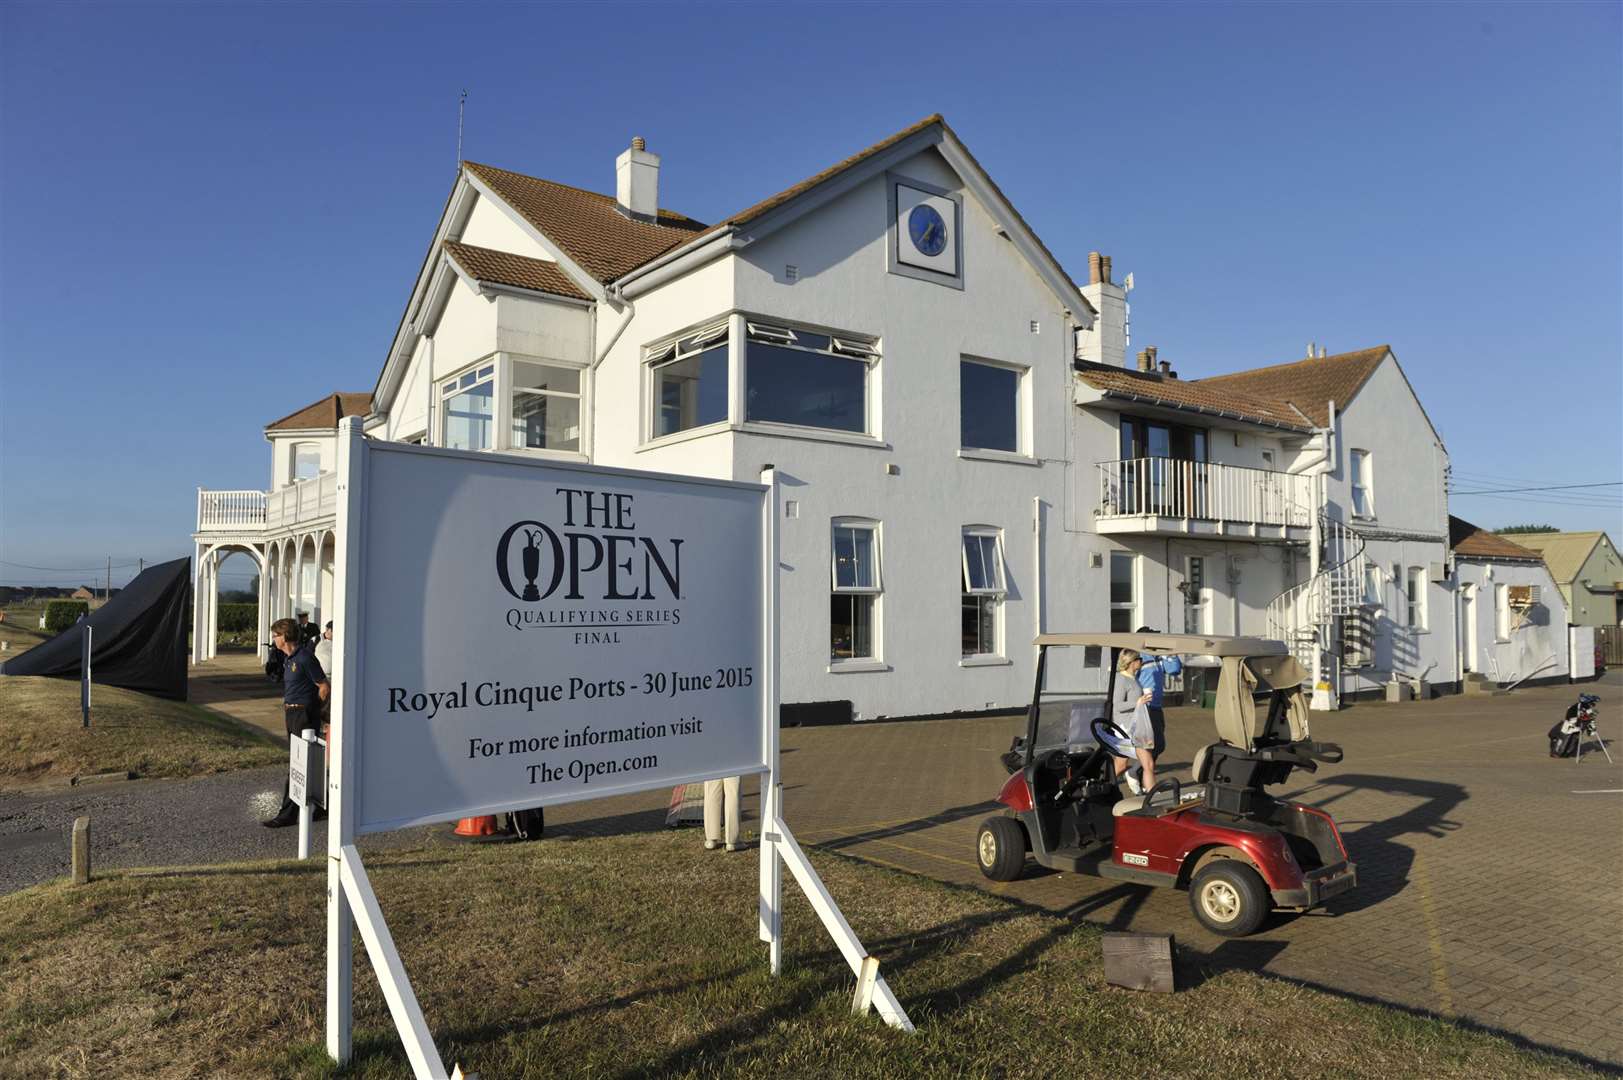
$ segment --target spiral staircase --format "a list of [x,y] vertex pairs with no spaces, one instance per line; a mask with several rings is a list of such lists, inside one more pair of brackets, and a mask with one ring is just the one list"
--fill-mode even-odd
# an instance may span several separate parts
[[1318,661],[1334,658],[1336,620],[1361,614],[1365,571],[1365,541],[1361,535],[1344,524],[1329,517],[1322,508],[1318,512],[1319,570],[1308,580],[1281,593],[1270,602],[1266,610],[1267,637],[1285,642],[1302,666],[1313,672],[1326,670]]

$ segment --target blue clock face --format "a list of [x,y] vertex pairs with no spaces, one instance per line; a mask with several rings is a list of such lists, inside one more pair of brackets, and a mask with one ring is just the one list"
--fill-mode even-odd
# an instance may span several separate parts
[[908,217],[908,228],[910,241],[921,254],[931,257],[939,255],[944,251],[947,243],[947,228],[940,214],[929,204],[920,204],[912,209]]

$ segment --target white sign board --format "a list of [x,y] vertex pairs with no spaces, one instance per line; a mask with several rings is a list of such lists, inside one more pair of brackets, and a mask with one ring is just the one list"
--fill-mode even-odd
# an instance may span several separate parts
[[373,442],[361,456],[360,527],[352,540],[350,572],[362,575],[359,625],[339,628],[339,637],[359,652],[359,699],[345,718],[345,753],[354,755],[357,834],[766,770],[762,628],[764,487]]
[[289,800],[298,806],[324,806],[326,802],[325,746],[318,741],[307,741],[300,735],[290,735]]
[[1594,627],[1586,626],[1571,626],[1569,630],[1569,649],[1570,661],[1569,678],[1574,681],[1594,677],[1596,673],[1595,660],[1595,643],[1596,631]]

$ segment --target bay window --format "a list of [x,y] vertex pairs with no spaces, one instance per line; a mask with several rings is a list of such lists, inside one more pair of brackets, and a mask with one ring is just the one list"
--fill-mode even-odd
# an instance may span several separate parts
[[745,421],[784,424],[865,434],[872,434],[868,402],[870,369],[879,356],[872,340],[746,320]]
[[728,322],[724,320],[679,339],[648,350],[644,358],[650,369],[653,414],[650,425],[650,438],[656,438],[728,420],[728,373],[729,359]]
[[961,549],[961,621],[962,657],[1001,655],[1001,616],[1006,589],[999,531],[988,527],[969,527],[963,531]]
[[831,560],[831,619],[830,654],[832,663],[877,659],[877,609],[882,590],[877,522],[836,518],[832,527]]

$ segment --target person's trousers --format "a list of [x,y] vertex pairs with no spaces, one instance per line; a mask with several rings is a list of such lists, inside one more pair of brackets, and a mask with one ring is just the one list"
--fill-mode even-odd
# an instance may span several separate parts
[[[704,825],[706,840],[710,842],[723,842],[731,847],[738,843],[740,834],[739,823],[740,814],[739,803],[741,778],[734,776],[719,780],[706,781],[704,785]],[[725,830],[722,821],[725,802]]]

